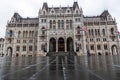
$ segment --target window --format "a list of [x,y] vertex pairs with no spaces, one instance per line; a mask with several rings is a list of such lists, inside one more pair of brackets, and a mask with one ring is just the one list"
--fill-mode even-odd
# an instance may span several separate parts
[[51,19],[49,23],[50,29],[52,29],[52,21]]
[[17,43],[20,43],[20,40],[17,40]]
[[18,39],[20,36],[21,32],[19,30],[18,33]]
[[92,28],[91,30],[92,34],[92,36],[94,36],[94,32]]
[[100,37],[100,29],[98,29],[98,34]]
[[23,51],[26,51],[26,46],[23,46]]
[[32,48],[34,47],[30,46],[29,47],[29,51],[32,51]]
[[20,46],[16,46],[16,51],[20,51]]
[[114,28],[111,28],[111,34],[114,34]]
[[106,38],[103,38],[103,41],[107,41]]
[[97,38],[96,41],[99,42],[100,40],[100,38]]
[[26,40],[23,40],[23,43],[26,43]]
[[107,44],[104,45],[104,46],[105,51],[106,50],[108,49]]
[[37,46],[35,46],[35,51],[37,51]]
[[60,29],[60,20],[58,20],[58,29]]
[[97,30],[95,28],[95,34],[97,37]]
[[29,43],[33,43],[33,40],[29,40]]
[[100,50],[101,50],[101,46],[99,45],[97,45],[97,49]]
[[105,36],[105,29],[102,30],[103,36]]
[[62,20],[61,23],[62,24],[61,28],[64,29],[64,20]]
[[91,30],[89,28],[89,35],[91,35]]
[[94,50],[94,45],[91,45],[91,50]]
[[72,20],[70,20],[70,29],[72,29]]

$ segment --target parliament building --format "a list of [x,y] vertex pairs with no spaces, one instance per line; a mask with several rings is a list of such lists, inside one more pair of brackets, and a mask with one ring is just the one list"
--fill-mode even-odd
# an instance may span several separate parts
[[23,18],[19,13],[15,13],[7,23],[6,27],[5,40],[5,45],[4,54],[10,56],[32,56],[36,55],[45,56],[48,54],[55,54],[73,52],[77,54],[78,56],[83,55],[91,54],[92,55],[114,55],[118,54],[120,49],[118,37],[118,34],[116,33],[117,29],[117,25],[116,20],[112,18],[111,14],[106,10],[96,16],[85,16],[81,7],[79,7],[78,3],[74,2],[72,6],[62,7],[63,6],[57,7],[49,7],[47,3],[43,3],[43,4],[42,8],[40,8],[38,13],[38,17],[32,18],[26,17],[28,18]]

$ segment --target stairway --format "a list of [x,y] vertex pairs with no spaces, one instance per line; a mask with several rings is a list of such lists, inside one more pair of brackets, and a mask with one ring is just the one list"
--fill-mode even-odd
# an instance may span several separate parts
[[46,56],[76,56],[78,55],[74,52],[48,52]]

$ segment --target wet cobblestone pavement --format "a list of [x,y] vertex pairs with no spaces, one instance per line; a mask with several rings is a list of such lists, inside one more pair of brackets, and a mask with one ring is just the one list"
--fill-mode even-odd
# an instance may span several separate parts
[[0,80],[120,80],[120,58],[118,55],[114,56],[110,56],[106,55],[108,56],[91,56],[87,57],[83,56],[80,57],[76,56],[72,56],[66,57],[68,56],[47,57],[12,57],[14,58],[8,57],[0,57]]

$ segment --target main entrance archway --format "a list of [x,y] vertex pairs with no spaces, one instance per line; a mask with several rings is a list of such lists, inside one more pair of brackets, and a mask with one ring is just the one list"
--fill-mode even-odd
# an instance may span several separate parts
[[59,38],[58,41],[58,51],[65,51],[64,39],[63,38]]
[[68,39],[67,37],[67,51],[73,51],[73,40],[70,36]]
[[49,49],[50,52],[55,52],[56,50],[56,42],[55,38],[51,38],[50,40]]

